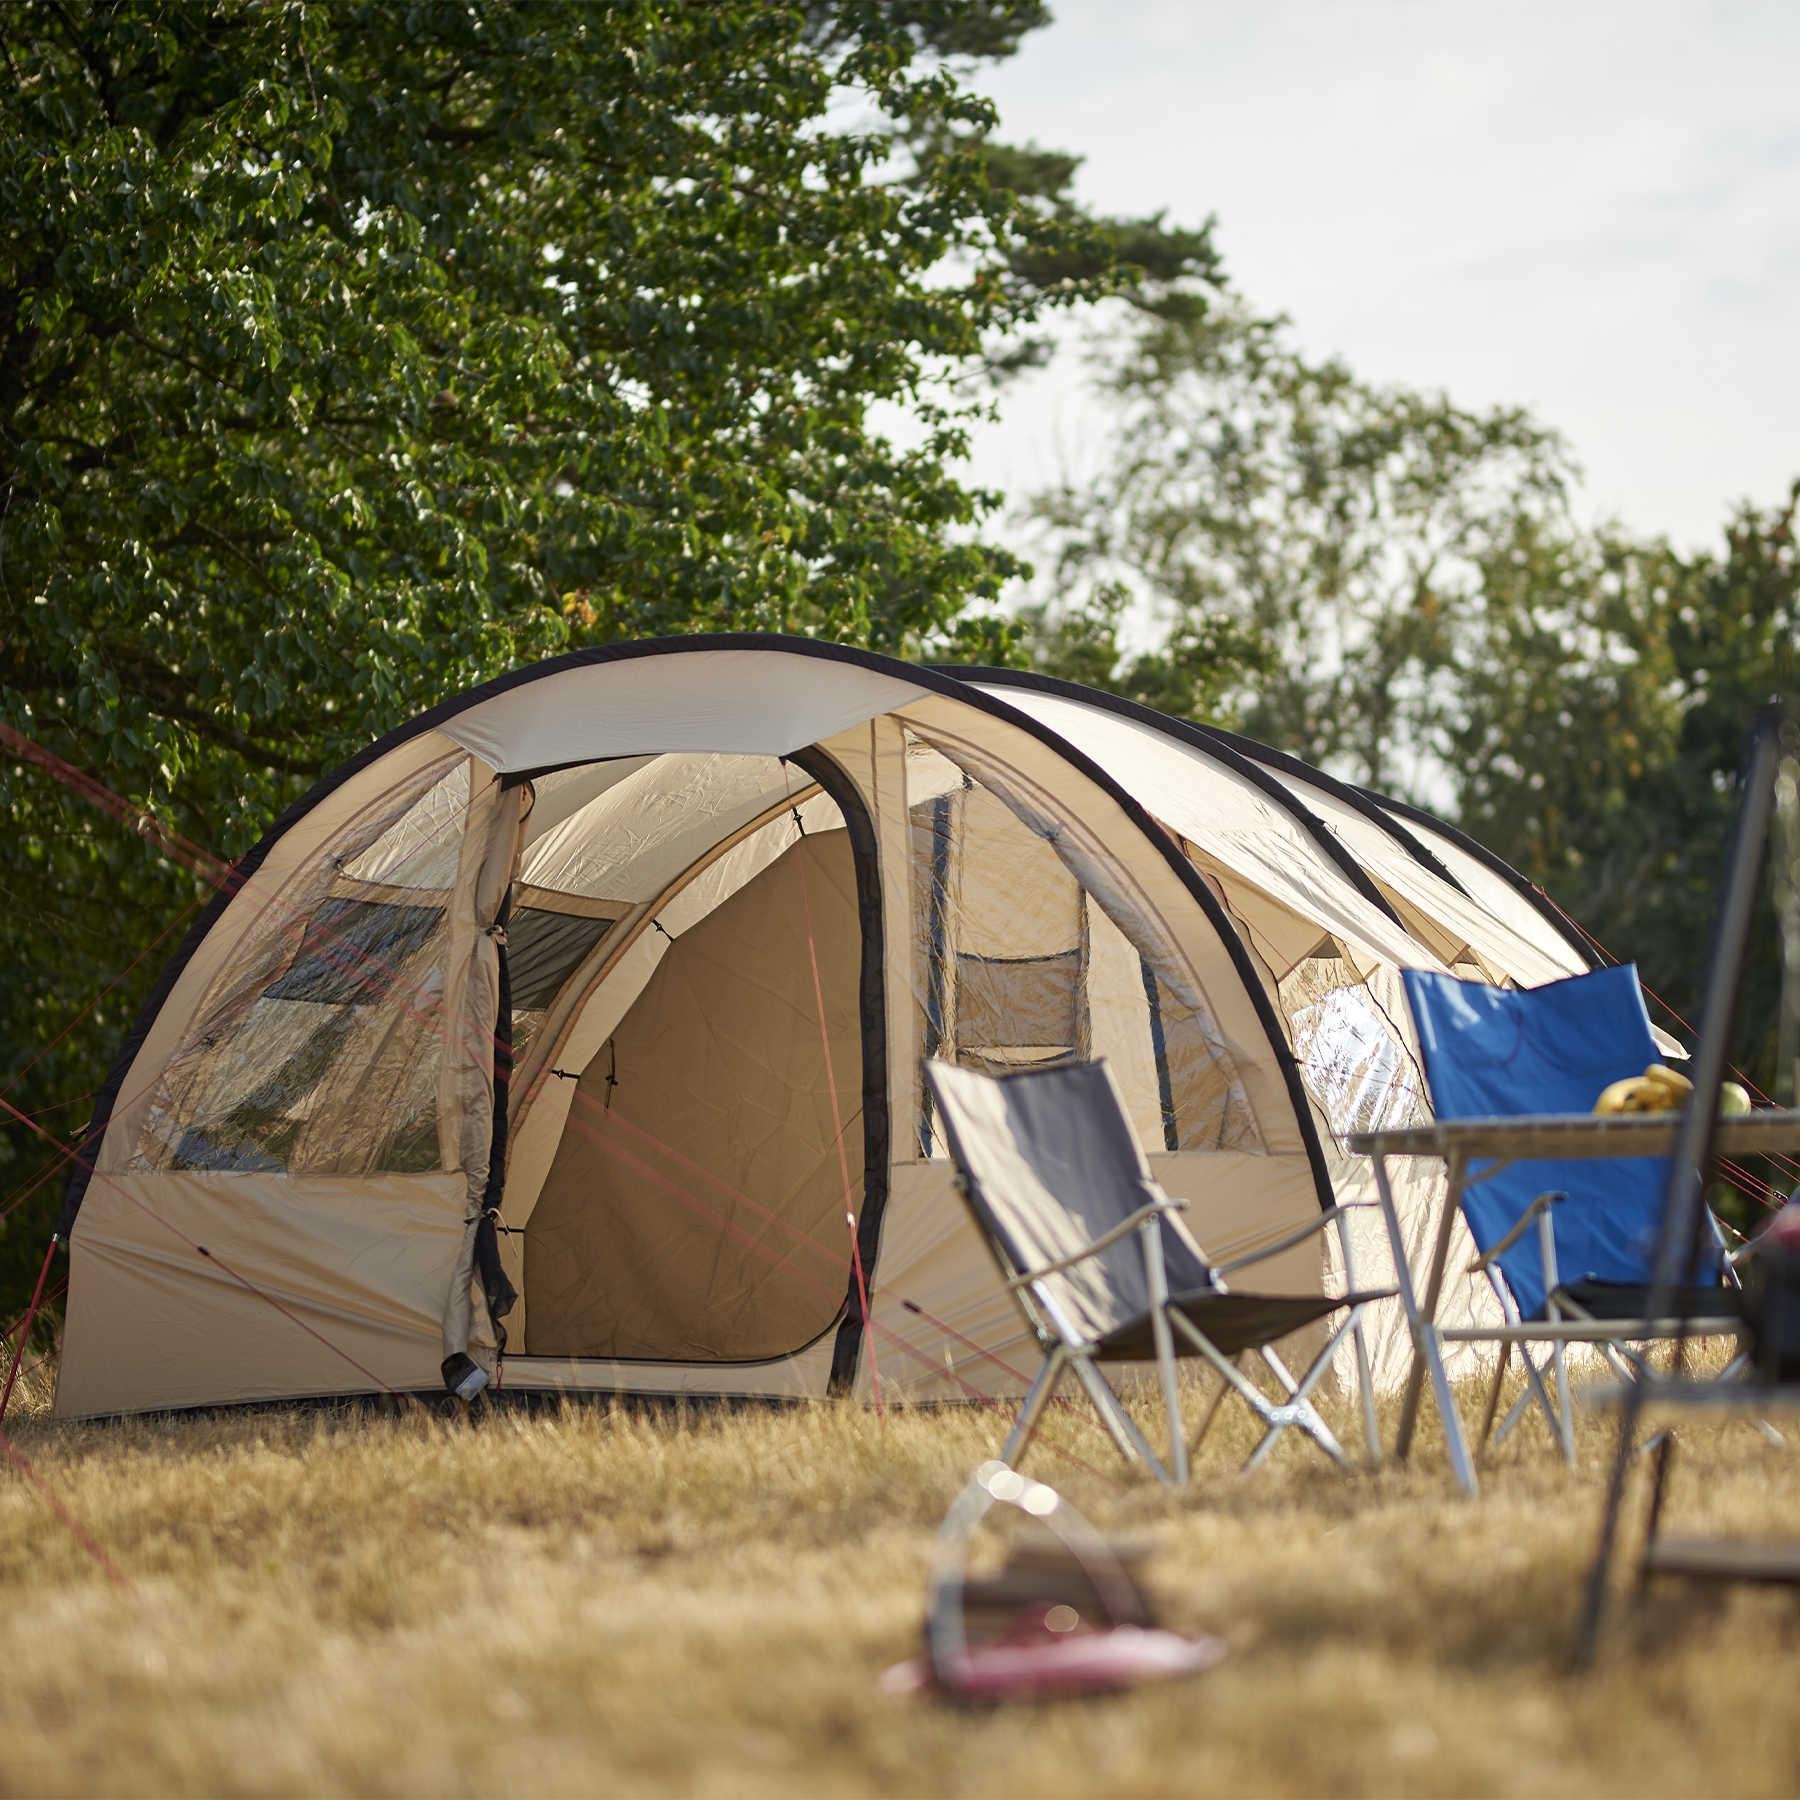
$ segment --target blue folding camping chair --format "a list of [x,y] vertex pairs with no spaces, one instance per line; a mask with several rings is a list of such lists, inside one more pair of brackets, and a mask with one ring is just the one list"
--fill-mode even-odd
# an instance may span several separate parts
[[[1734,1335],[1742,1329],[1738,1290],[1715,1229],[1690,1280],[1659,1319],[1648,1318],[1656,1249],[1669,1178],[1668,1157],[1594,1160],[1524,1160],[1473,1165],[1456,1199],[1480,1253],[1471,1269],[1486,1273],[1501,1303],[1505,1326],[1433,1328],[1441,1342],[1497,1342],[1503,1347],[1480,1438],[1490,1436],[1510,1350],[1519,1346],[1527,1386],[1494,1438],[1500,1442],[1535,1399],[1568,1462],[1575,1458],[1564,1345],[1573,1340],[1598,1344],[1626,1379],[1643,1365],[1627,1346],[1675,1336]],[[1415,969],[1403,974],[1435,1114],[1440,1120],[1587,1113],[1610,1082],[1642,1073],[1658,1056],[1634,965],[1623,965],[1525,990],[1508,990]],[[1554,1406],[1529,1346],[1548,1341],[1556,1398]]]

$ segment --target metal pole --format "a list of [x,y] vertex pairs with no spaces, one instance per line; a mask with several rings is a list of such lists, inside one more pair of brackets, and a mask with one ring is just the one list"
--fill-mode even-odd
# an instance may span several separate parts
[[[1697,1266],[1705,1211],[1704,1192],[1715,1132],[1718,1096],[1727,1064],[1730,1036],[1735,1020],[1756,881],[1768,838],[1780,749],[1781,707],[1773,702],[1759,711],[1750,734],[1742,793],[1727,855],[1706,961],[1693,1070],[1693,1089],[1683,1112],[1671,1164],[1648,1315],[1666,1318],[1677,1289]],[[1592,1664],[1604,1615],[1624,1491],[1650,1375],[1626,1387],[1600,1533],[1577,1633],[1574,1661],[1579,1669]],[[1676,1341],[1676,1365],[1679,1369],[1686,1334],[1684,1317]]]

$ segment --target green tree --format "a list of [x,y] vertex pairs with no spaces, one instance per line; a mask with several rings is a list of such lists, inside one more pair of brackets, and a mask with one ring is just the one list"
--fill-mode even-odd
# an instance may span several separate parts
[[[1516,409],[1469,412],[1436,395],[1363,383],[1338,361],[1312,362],[1297,349],[1287,326],[1234,304],[1214,306],[1196,318],[1159,318],[1105,354],[1101,378],[1115,405],[1115,425],[1098,479],[1072,480],[1038,499],[1034,513],[1049,542],[1045,562],[1060,594],[1109,583],[1139,627],[1167,640],[1159,657],[1187,670],[1187,680],[1259,736],[1374,783],[1404,781],[1395,755],[1428,742],[1454,701],[1446,669],[1479,625],[1483,560],[1525,520],[1561,520],[1571,469],[1559,439]],[[1051,597],[1048,616],[1079,633],[1078,611]]]
[[[1738,507],[1720,549],[1689,554],[1612,529],[1553,538],[1527,530],[1491,555],[1483,572],[1484,626],[1477,653],[1454,669],[1462,707],[1438,749],[1453,778],[1460,822],[1537,881],[1617,954],[1637,960],[1651,986],[1687,1019],[1697,1018],[1700,965],[1732,818],[1747,729],[1755,710],[1774,694],[1793,696],[1800,653],[1800,561],[1793,545],[1799,485],[1777,507]],[[1781,972],[1776,925],[1767,883],[1759,895],[1736,1049],[1759,1085],[1774,1085]]]
[[1224,615],[1184,611],[1170,621],[1163,641],[1140,649],[1130,643],[1134,590],[1126,582],[1097,580],[1078,601],[1031,600],[1018,611],[1019,648],[1027,664],[1041,673],[1109,691],[1168,714],[1227,725],[1237,722],[1238,704],[1252,683],[1270,674],[1273,659],[1267,642],[1255,629]]
[[[756,0],[474,0],[407,5],[385,0],[14,0],[0,35],[0,718],[229,857],[310,777],[428,702],[505,667],[596,638],[723,627],[817,632],[872,646],[1006,655],[999,615],[976,611],[1020,565],[978,532],[992,498],[957,478],[969,424],[986,400],[968,374],[1004,364],[1046,309],[1117,294],[1151,306],[1171,283],[1212,272],[1208,236],[1083,217],[1067,197],[1073,164],[1005,147],[971,74],[1045,19],[1042,6],[994,0],[865,0],[787,8]],[[198,898],[191,879],[32,770],[5,764],[0,929],[8,1100],[72,1130],[166,941],[74,1032],[56,1035],[101,984]],[[49,1211],[37,1201],[0,1232],[0,1295],[14,1291]],[[47,1154],[23,1128],[0,1133],[0,1197]],[[904,442],[877,424],[885,405],[920,422]]]
[[[1793,695],[1800,644],[1800,565],[1793,540],[1800,487],[1775,508],[1740,507],[1719,550],[1683,555],[1662,541],[1577,523],[1567,504],[1575,473],[1557,436],[1517,409],[1470,413],[1440,396],[1368,385],[1341,365],[1302,357],[1284,326],[1223,305],[1197,321],[1159,320],[1129,337],[1104,367],[1117,410],[1113,446],[1098,481],[1068,482],[1036,504],[1061,593],[1026,609],[1027,647],[1047,668],[1207,716],[1237,717],[1253,735],[1449,815],[1539,883],[1617,955],[1638,961],[1650,986],[1690,1019],[1749,719],[1770,694]],[[1760,1085],[1773,1083],[1779,970],[1775,925],[1765,896],[1758,918],[1739,1049]],[[1150,647],[1124,656],[1125,637]]]

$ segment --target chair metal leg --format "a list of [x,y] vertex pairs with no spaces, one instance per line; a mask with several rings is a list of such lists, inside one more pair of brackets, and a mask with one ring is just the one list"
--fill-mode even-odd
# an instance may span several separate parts
[[1231,1391],[1229,1384],[1221,1381],[1208,1406],[1199,1426],[1189,1445],[1189,1458],[1196,1456]]
[[1424,1360],[1445,1434],[1447,1455],[1454,1477],[1464,1495],[1473,1498],[1479,1493],[1479,1482],[1469,1452],[1442,1355],[1441,1341],[1436,1325],[1426,1324],[1420,1333],[1424,1346]]
[[1261,1353],[1287,1397],[1286,1406],[1297,1415],[1293,1421],[1339,1462],[1347,1462],[1340,1445],[1308,1398],[1312,1388],[1321,1377],[1346,1332],[1352,1327],[1352,1321],[1346,1320],[1329,1338],[1324,1348],[1298,1383],[1273,1347],[1265,1346]]
[[1351,1329],[1356,1357],[1360,1407],[1363,1419],[1365,1442],[1369,1464],[1373,1468],[1379,1468],[1383,1460],[1383,1454],[1371,1365],[1362,1315],[1363,1308],[1359,1306]]
[[[1573,1468],[1575,1461],[1573,1422],[1564,1343],[1559,1339],[1552,1342],[1551,1357],[1557,1393],[1556,1436],[1566,1464]],[[1556,1295],[1560,1282],[1551,1209],[1547,1207],[1538,1215],[1538,1230],[1541,1262],[1546,1291],[1546,1318],[1552,1322],[1561,1317]]]
[[1510,1363],[1511,1341],[1503,1341],[1500,1356],[1491,1387],[1476,1450],[1477,1457],[1485,1450],[1492,1432],[1505,1376]]
[[1290,1395],[1286,1406],[1272,1409],[1273,1424],[1245,1467],[1257,1466],[1281,1430],[1295,1424],[1326,1454],[1343,1466],[1348,1466],[1348,1459],[1337,1439],[1310,1400],[1312,1391],[1329,1366],[1345,1334],[1354,1328],[1355,1312],[1332,1334],[1298,1383],[1294,1383],[1279,1359],[1264,1351]]
[[1520,1344],[1520,1357],[1527,1376],[1527,1388],[1513,1408],[1494,1439],[1497,1448],[1533,1399],[1541,1409],[1552,1435],[1561,1450],[1564,1445],[1558,1415],[1540,1371],[1527,1346]]
[[1259,1351],[1261,1358],[1274,1375],[1283,1394],[1290,1397],[1297,1391],[1298,1384],[1273,1346],[1265,1345]]
[[1497,1450],[1524,1416],[1536,1397],[1528,1377],[1526,1386],[1510,1408],[1492,1437],[1492,1447]]
[[1414,1288],[1404,1238],[1382,1155],[1371,1160],[1391,1246],[1396,1281],[1413,1339],[1415,1355],[1403,1392],[1396,1441],[1396,1460],[1405,1462],[1409,1455],[1423,1385],[1428,1378],[1444,1429],[1453,1470],[1464,1493],[1473,1494],[1476,1488],[1442,1360],[1441,1344],[1434,1327],[1464,1174],[1464,1159],[1454,1151],[1445,1164],[1447,1186],[1428,1268],[1426,1296],[1421,1305]]
[[1558,1415],[1558,1440],[1566,1465],[1572,1468],[1576,1462],[1572,1409],[1564,1345],[1559,1341],[1553,1345],[1553,1366],[1557,1389]]
[[1505,1441],[1536,1400],[1529,1381],[1494,1433],[1492,1447],[1497,1450]]
[[1000,1455],[1000,1460],[1015,1468],[1037,1432],[1043,1412],[1067,1368],[1067,1352],[1058,1344],[1046,1357],[1024,1400]]
[[1180,1405],[1177,1363],[1165,1311],[1159,1310],[1156,1316],[1161,1328],[1156,1332],[1164,1402],[1169,1434],[1169,1464],[1174,1485],[1185,1486],[1189,1478],[1188,1452]]
[[1348,1323],[1336,1332],[1301,1382],[1295,1385],[1278,1358],[1263,1351],[1272,1368],[1291,1391],[1286,1403],[1273,1404],[1188,1318],[1176,1312],[1172,1321],[1233,1389],[1267,1429],[1243,1467],[1246,1471],[1261,1464],[1281,1431],[1297,1424],[1326,1452],[1341,1462],[1346,1460],[1334,1437],[1307,1397],[1326,1366]]
[[1178,1372],[1168,1315],[1169,1303],[1161,1233],[1161,1216],[1152,1216],[1142,1229],[1151,1309],[1151,1322],[1169,1434],[1169,1465],[1175,1485],[1185,1485],[1188,1478],[1187,1448],[1180,1409]]
[[1126,1460],[1141,1460],[1159,1481],[1170,1482],[1172,1477],[1135,1424],[1117,1396],[1087,1356],[1071,1354],[1069,1361]]
[[[1743,1378],[1751,1369],[1749,1351],[1740,1348],[1731,1358],[1717,1379],[1722,1383]],[[1745,1421],[1769,1443],[1778,1448],[1786,1448],[1788,1440],[1768,1419],[1754,1419]]]

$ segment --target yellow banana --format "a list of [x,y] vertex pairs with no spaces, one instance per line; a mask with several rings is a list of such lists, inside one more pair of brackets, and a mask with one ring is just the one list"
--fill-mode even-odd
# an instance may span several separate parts
[[1633,1076],[1614,1082],[1604,1089],[1593,1107],[1596,1114],[1620,1114],[1658,1112],[1671,1109],[1670,1089],[1646,1076]]
[[[1625,1078],[1606,1086],[1592,1110],[1599,1115],[1670,1112],[1680,1110],[1692,1092],[1692,1083],[1688,1078],[1660,1063],[1652,1063],[1643,1075]],[[1722,1117],[1740,1115],[1751,1110],[1750,1097],[1743,1087],[1733,1082],[1725,1082],[1720,1089],[1717,1109]]]

